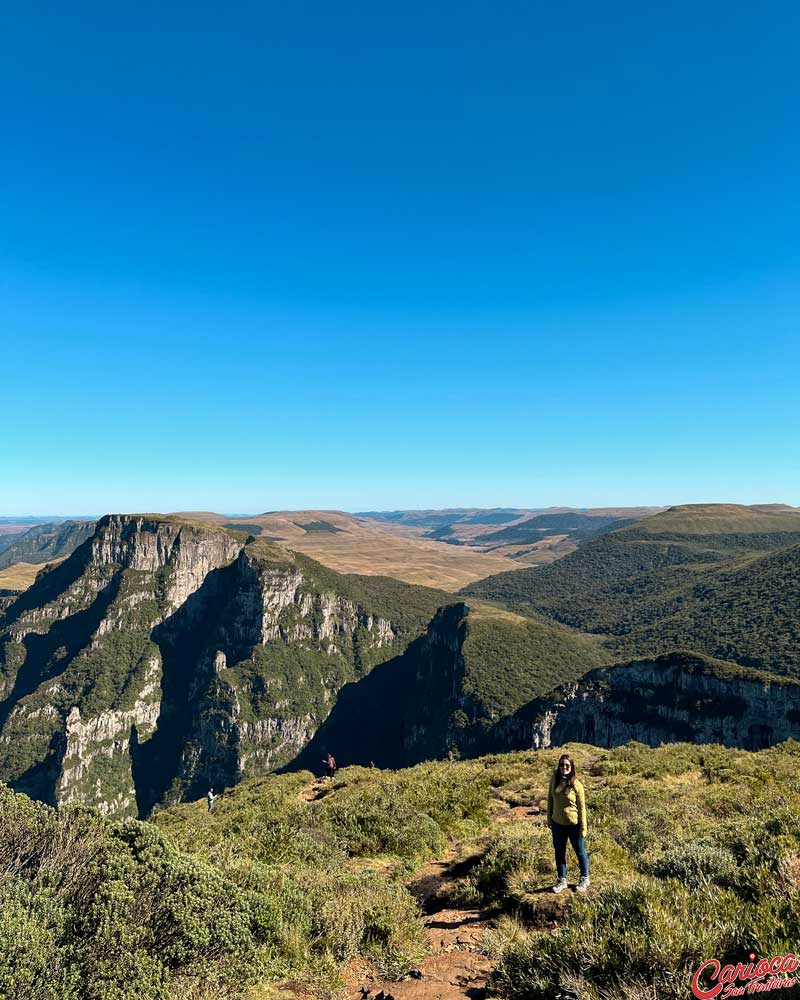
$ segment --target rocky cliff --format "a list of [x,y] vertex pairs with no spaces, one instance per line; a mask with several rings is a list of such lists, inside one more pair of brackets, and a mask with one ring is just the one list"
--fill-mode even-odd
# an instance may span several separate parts
[[594,642],[554,623],[529,619],[477,601],[458,601],[439,608],[423,635],[398,656],[377,667],[370,675],[345,687],[325,724],[297,763],[311,767],[324,751],[331,748],[342,760],[388,767],[401,767],[450,754],[472,756],[504,746],[505,735],[496,728],[516,711],[566,680],[578,679],[592,667],[608,661],[606,654]]
[[[275,546],[224,529],[155,516],[113,516],[102,518],[94,534],[63,563],[42,574],[31,589],[12,602],[0,618],[0,778],[44,801],[89,803],[112,815],[145,814],[157,803],[203,793],[208,784],[227,787],[246,775],[262,773],[290,760],[306,744],[334,704],[339,689],[402,649],[421,632],[436,607],[438,592],[377,580],[361,584]],[[399,604],[403,608],[392,621],[392,609]],[[398,603],[396,588],[407,590]]]
[[545,747],[576,741],[611,747],[633,740],[653,746],[669,742],[717,743],[733,747],[756,750],[790,738],[800,739],[800,681],[755,671],[694,653],[677,652],[590,672],[578,682],[567,684],[543,699],[534,701],[498,726],[498,733],[509,745]]
[[319,766],[321,754],[330,749],[341,762],[400,766],[454,752],[465,755],[580,740],[609,746],[632,739],[652,744],[673,740],[716,742],[754,748],[800,734],[800,683],[694,654],[674,654],[611,667],[609,653],[595,640],[555,623],[519,615],[476,600],[453,602],[452,595],[390,579],[337,574],[309,558],[234,530],[155,515],[115,515],[102,518],[93,534],[67,560],[40,573],[34,585],[0,610],[0,780],[49,803],[89,803],[109,815],[147,815],[155,805],[203,795],[208,786],[230,787],[243,778],[290,766]]

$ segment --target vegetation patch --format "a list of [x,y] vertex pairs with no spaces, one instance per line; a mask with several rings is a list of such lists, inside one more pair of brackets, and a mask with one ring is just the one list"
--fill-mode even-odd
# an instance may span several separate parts
[[[467,762],[431,762],[398,772],[346,767],[333,781],[314,782],[308,772],[250,780],[224,794],[209,813],[203,801],[158,811],[152,823],[104,820],[88,809],[54,810],[0,787],[0,995],[47,1000],[232,1000],[287,979],[323,996],[337,993],[342,965],[356,958],[387,978],[403,977],[421,960],[425,944],[419,910],[404,884],[425,860],[442,854],[455,837],[475,858],[462,877],[442,889],[441,903],[483,908],[495,918],[484,945],[497,963],[491,988],[509,1000],[561,996],[603,1000],[619,996],[685,998],[692,972],[709,955],[734,964],[752,951],[762,956],[791,952],[800,934],[800,744],[792,741],[759,753],[678,743],[654,749],[636,743],[610,750],[570,745],[587,794],[592,889],[585,895],[552,896],[553,847],[542,809],[550,775],[563,748],[495,755]],[[523,811],[499,822],[512,805]]]
[[691,648],[711,656],[779,674],[800,677],[800,517],[776,514],[767,518],[769,530],[710,533],[657,530],[660,526],[679,527],[673,512],[666,512],[624,529],[605,534],[549,566],[503,573],[464,587],[464,595],[504,602],[515,611],[544,615],[576,629],[602,635],[606,646],[617,658],[663,653],[676,648]]
[[296,526],[301,528],[307,533],[326,533],[333,534],[340,533],[344,530],[339,528],[330,522],[322,520],[317,521],[303,522],[293,522]]

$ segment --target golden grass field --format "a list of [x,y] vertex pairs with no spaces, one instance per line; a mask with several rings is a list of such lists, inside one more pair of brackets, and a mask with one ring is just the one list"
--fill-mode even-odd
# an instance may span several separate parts
[[674,506],[668,510],[642,522],[641,530],[658,533],[673,531],[683,534],[698,534],[794,532],[800,531],[800,509],[781,504],[753,505],[749,506],[733,504],[689,504]]
[[[485,553],[472,549],[388,532],[377,526],[379,522],[335,511],[283,511],[247,518],[229,518],[209,512],[181,512],[180,516],[212,523],[234,523],[243,527],[256,526],[263,528],[261,536],[273,539],[288,548],[308,555],[338,572],[390,576],[408,582],[454,591],[471,582],[496,573],[520,568],[520,563],[505,556]],[[339,530],[334,532],[308,530],[303,526],[324,522]]]
[[24,590],[31,586],[38,572],[42,570],[45,565],[51,565],[63,560],[59,559],[47,564],[34,564],[23,562],[17,563],[0,571],[0,590]]

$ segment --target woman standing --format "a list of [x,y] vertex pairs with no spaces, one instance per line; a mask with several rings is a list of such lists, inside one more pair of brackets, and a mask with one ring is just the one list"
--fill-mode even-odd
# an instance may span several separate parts
[[564,753],[560,758],[549,785],[547,816],[552,835],[558,879],[552,890],[558,894],[567,887],[566,845],[570,842],[578,859],[580,874],[577,890],[583,892],[590,886],[589,863],[584,841],[587,831],[587,817],[583,784],[577,779],[575,765],[571,755]]

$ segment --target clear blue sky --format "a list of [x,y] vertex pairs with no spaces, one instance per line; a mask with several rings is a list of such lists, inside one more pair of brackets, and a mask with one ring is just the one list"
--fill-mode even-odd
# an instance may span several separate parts
[[0,170],[0,318],[3,431],[0,441],[0,514],[205,509],[242,513],[292,506],[354,509],[438,506],[800,501],[800,249],[799,6],[795,3],[414,2],[42,3],[4,2],[0,11],[0,84],[3,100]]

